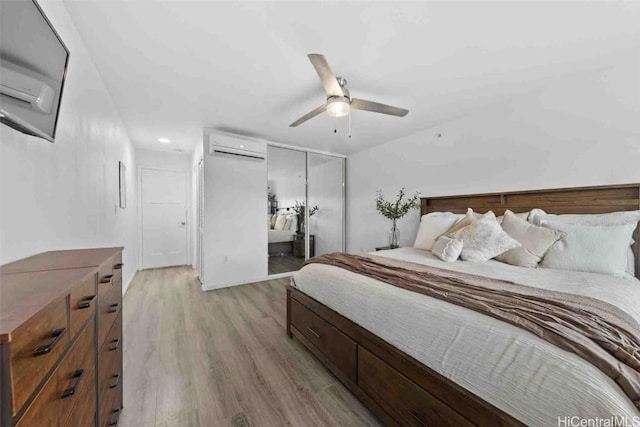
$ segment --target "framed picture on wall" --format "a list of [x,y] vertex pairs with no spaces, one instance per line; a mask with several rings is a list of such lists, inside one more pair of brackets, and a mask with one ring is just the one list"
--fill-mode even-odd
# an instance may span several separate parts
[[123,209],[126,208],[126,166],[119,160],[119,207]]

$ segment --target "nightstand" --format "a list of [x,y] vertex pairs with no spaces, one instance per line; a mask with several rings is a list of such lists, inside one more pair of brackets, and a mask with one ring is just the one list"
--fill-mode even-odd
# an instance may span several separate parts
[[[299,257],[305,257],[305,234],[297,234],[293,236],[293,255]],[[315,240],[314,235],[310,235],[309,243],[310,247],[310,258],[315,256]]]
[[[388,250],[393,249],[389,246],[384,246],[382,247],[377,247],[376,246],[375,251]],[[393,248],[396,249],[398,248]]]

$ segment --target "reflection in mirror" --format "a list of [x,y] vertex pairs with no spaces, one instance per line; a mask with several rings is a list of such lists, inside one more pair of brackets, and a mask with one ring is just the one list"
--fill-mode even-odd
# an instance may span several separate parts
[[268,232],[268,275],[297,271],[301,266],[305,259],[303,228],[301,231],[302,221],[297,214],[305,199],[306,157],[306,152],[270,146],[267,153],[268,187],[268,216],[267,220]]
[[309,153],[308,178],[308,202],[310,207],[309,214],[309,257],[335,252],[343,252],[344,246],[344,158],[313,153]]

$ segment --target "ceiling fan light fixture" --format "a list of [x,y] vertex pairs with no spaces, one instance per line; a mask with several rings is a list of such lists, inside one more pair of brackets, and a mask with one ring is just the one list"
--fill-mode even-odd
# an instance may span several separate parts
[[329,116],[336,117],[343,117],[349,114],[350,110],[350,100],[346,97],[334,96],[336,97],[330,97],[327,102],[326,110]]

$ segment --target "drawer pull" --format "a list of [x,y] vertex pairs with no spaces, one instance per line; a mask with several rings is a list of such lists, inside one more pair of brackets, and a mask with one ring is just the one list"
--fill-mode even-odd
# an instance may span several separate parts
[[79,384],[82,378],[84,373],[84,369],[80,369],[75,371],[73,377],[75,380],[73,386],[64,390],[61,396],[62,399],[69,397],[75,394],[75,391]]
[[421,419],[420,414],[418,411],[411,411],[410,413],[416,421],[417,421],[422,425],[426,427],[428,425]]
[[106,275],[101,279],[100,283],[110,283],[113,277],[113,275]]
[[317,338],[321,338],[321,335],[312,328],[310,327],[307,329]]
[[79,305],[79,309],[83,309],[90,308],[91,305],[96,297],[96,295],[94,295],[90,297],[86,297]]
[[109,425],[111,426],[119,424],[118,423],[118,419],[114,419],[116,420],[112,420]]
[[119,408],[115,408],[110,412],[115,413],[119,413],[121,409]]
[[60,328],[62,329],[57,329],[52,332],[51,336],[53,339],[49,344],[42,346],[36,347],[33,352],[33,356],[38,356],[50,353],[54,349],[57,344],[62,338],[66,332],[66,328]]
[[122,263],[118,263],[113,266],[113,269],[120,270],[125,265]]
[[113,377],[115,380],[115,382],[109,385],[109,389],[110,387],[112,389],[117,387],[119,383],[120,377],[120,373],[116,373]]
[[113,351],[117,350],[120,344],[121,338],[117,338],[112,341],[112,345],[110,346],[109,351]]
[[118,311],[119,307],[120,304],[118,303],[114,304],[111,304],[109,309],[108,312],[110,313],[114,313]]

